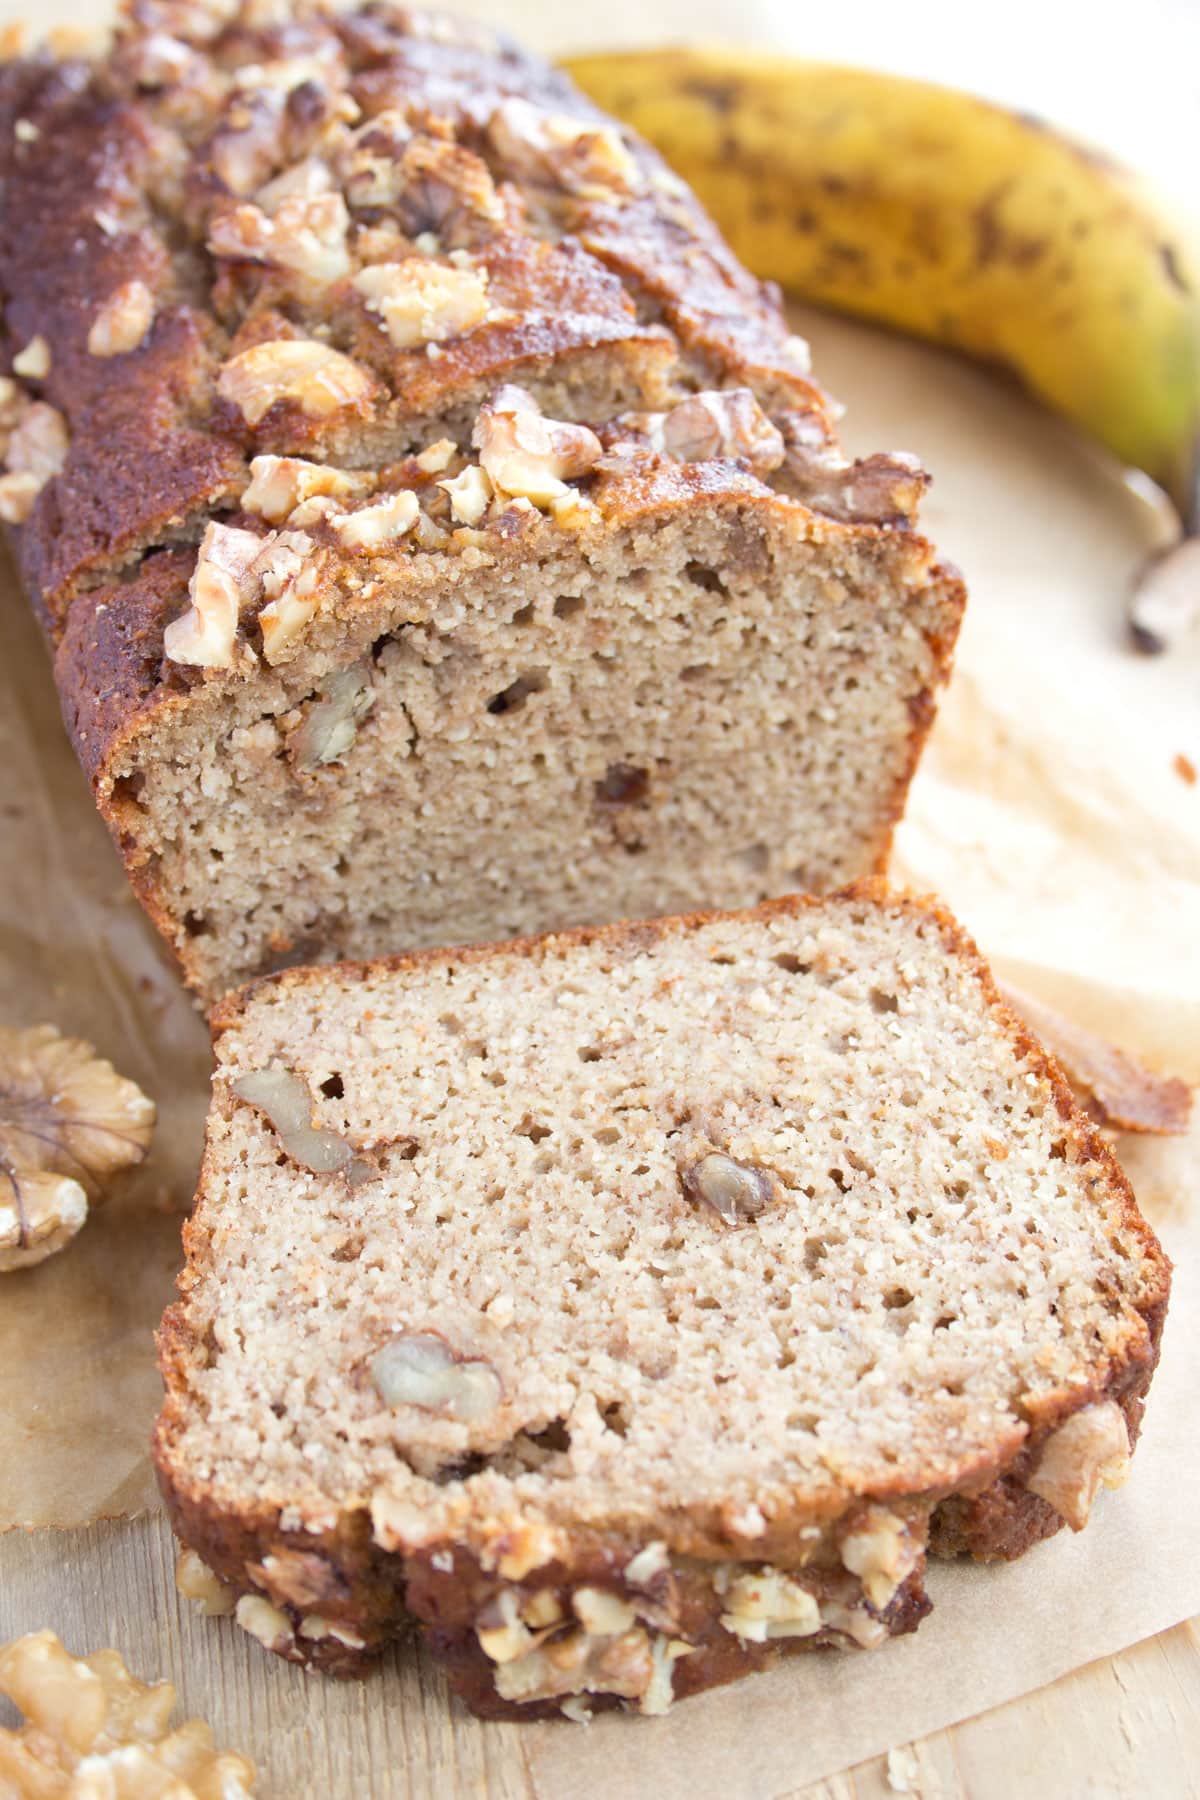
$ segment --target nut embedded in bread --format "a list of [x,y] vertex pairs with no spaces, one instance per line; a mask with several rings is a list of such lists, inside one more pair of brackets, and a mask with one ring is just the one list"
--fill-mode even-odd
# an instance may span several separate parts
[[620,1703],[644,1712],[807,1647],[872,1648],[923,1617],[925,1554],[1016,1555],[1066,1523],[1080,1529],[1100,1488],[1122,1480],[1156,1358],[1169,1268],[1110,1153],[946,914],[871,886],[823,901],[782,900],[742,914],[699,915],[267,978],[215,1012],[217,1067],[199,1204],[187,1231],[188,1264],[159,1340],[168,1395],[155,1440],[159,1475],[180,1537],[214,1574],[197,1586],[277,1653],[336,1672],[357,1672],[415,1617],[467,1703],[483,1714],[570,1717]]
[[0,167],[8,225],[0,240],[10,367],[0,398],[0,516],[19,527],[20,568],[50,632],[67,723],[138,892],[203,997],[270,967],[826,888],[881,868],[958,628],[963,591],[913,526],[924,477],[908,458],[843,456],[826,402],[773,296],[737,264],[689,193],[650,150],[593,109],[562,77],[481,28],[387,7],[195,7],[134,8],[95,67],[21,58],[0,69]]

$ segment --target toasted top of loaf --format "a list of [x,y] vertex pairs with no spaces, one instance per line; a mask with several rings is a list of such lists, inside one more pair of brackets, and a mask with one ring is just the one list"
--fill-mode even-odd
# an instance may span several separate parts
[[1167,1292],[1167,1265],[1118,1168],[1049,1061],[1000,1002],[974,948],[941,910],[869,887],[821,903],[791,898],[740,914],[696,916],[269,978],[222,1005],[214,1018],[218,1063],[197,1212],[187,1229],[188,1264],[161,1338],[168,1395],[156,1442],[162,1478],[184,1509],[319,1533],[369,1509],[377,1543],[405,1550],[452,1540],[481,1554],[533,1532],[547,1557],[580,1533],[660,1540],[684,1554],[796,1559],[798,1530],[839,1516],[863,1497],[940,1496],[988,1485],[1032,1435],[1101,1396],[1119,1398],[1151,1365]]
[[693,198],[651,150],[599,114],[562,76],[481,26],[377,4],[338,14],[300,0],[292,8],[144,0],[126,6],[112,48],[95,64],[35,54],[0,70],[0,276],[5,290],[4,351],[15,380],[0,393],[8,472],[0,486],[0,513],[20,524],[23,575],[55,632],[76,593],[118,573],[147,549],[198,539],[210,514],[235,509],[258,453],[378,470],[445,437],[466,447],[481,403],[506,381],[518,380],[549,413],[568,422],[667,413],[702,390],[749,389],[786,438],[793,485],[835,512],[906,520],[921,482],[910,466],[882,461],[851,477],[832,440],[829,407],[808,377],[806,347],[790,334],[775,295],[741,269]]

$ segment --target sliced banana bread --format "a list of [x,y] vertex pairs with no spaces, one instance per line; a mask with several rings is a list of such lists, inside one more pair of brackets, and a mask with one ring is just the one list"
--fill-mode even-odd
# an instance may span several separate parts
[[780,900],[743,913],[693,916],[264,979],[216,1010],[217,1077],[187,1267],[159,1339],[168,1398],[155,1435],[159,1475],[180,1537],[233,1590],[239,1621],[281,1654],[343,1673],[360,1669],[415,1617],[476,1711],[529,1717],[630,1702],[646,1712],[801,1648],[875,1645],[925,1614],[925,1552],[1013,1557],[1066,1522],[1082,1527],[1098,1487],[1125,1475],[1166,1307],[1169,1268],[1118,1167],[1050,1061],[1002,1004],[972,945],[940,910],[869,886],[824,901]]
[[597,113],[562,77],[480,28],[397,8],[138,0],[95,66],[32,56],[0,68],[0,283],[3,287],[0,514],[15,526],[23,575],[51,635],[67,723],[139,893],[202,996],[281,963],[416,947],[829,886],[881,868],[958,627],[963,591],[913,527],[924,476],[909,458],[844,458],[823,396],[774,296],[740,268],[688,192],[651,151]]

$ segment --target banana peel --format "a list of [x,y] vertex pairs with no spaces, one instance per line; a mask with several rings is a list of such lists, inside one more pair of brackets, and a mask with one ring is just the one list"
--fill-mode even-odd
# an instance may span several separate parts
[[1031,393],[1158,484],[1173,501],[1186,533],[1200,533],[1200,250],[1135,177],[1103,154],[1067,138],[1038,120],[954,90],[879,73],[718,47],[586,55],[567,62],[568,73],[595,102],[649,139],[696,192],[744,263],[794,296],[929,340],[1008,371]]

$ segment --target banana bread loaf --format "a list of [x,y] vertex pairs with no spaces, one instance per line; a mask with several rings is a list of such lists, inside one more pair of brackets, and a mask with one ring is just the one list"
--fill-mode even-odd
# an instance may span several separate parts
[[187,1554],[185,1579],[282,1655],[345,1674],[362,1668],[415,1617],[468,1704],[484,1714],[581,1716],[589,1705],[634,1704],[645,1713],[801,1648],[875,1645],[923,1616],[925,1552],[1010,1558],[1061,1526],[1082,1527],[1099,1485],[1121,1481],[1155,1363],[1169,1268],[1117,1165],[1046,1056],[1002,1004],[974,949],[942,911],[869,885],[824,901],[782,899],[741,914],[695,916],[267,978],[215,1010],[218,1068],[187,1265],[159,1341],[167,1394],[155,1441],[161,1483]]
[[203,997],[281,963],[465,940],[834,885],[882,867],[959,622],[963,592],[912,526],[924,477],[910,458],[847,460],[776,297],[740,269],[689,193],[650,150],[600,116],[562,77],[476,26],[374,4],[350,12],[213,0],[135,0],[97,63],[29,56],[0,69],[0,255],[7,376],[0,387],[0,513],[15,526],[22,574],[50,634],[67,723],[138,892]]

